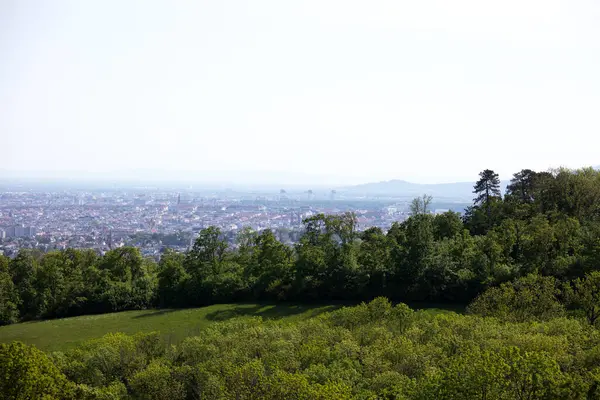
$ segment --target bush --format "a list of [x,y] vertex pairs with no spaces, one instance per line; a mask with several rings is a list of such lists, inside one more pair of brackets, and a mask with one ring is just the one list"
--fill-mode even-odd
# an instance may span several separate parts
[[531,320],[543,321],[565,315],[565,309],[558,298],[560,292],[556,279],[552,277],[544,277],[533,274],[489,289],[477,297],[469,306],[467,312],[489,317],[495,317],[505,321],[520,322]]
[[0,392],[4,398],[17,400],[34,399],[67,399],[72,397],[74,387],[45,354],[34,347],[18,342],[0,345]]
[[9,398],[72,398],[90,400],[143,399],[268,399],[403,399],[407,400],[430,399],[600,399],[600,332],[582,320],[562,317],[544,321],[511,322],[493,318],[442,312],[413,311],[403,304],[393,307],[383,298],[370,303],[348,308],[305,320],[283,321],[241,318],[215,324],[203,331],[201,336],[188,338],[181,344],[167,348],[160,336],[155,334],[135,335],[111,334],[65,353],[55,353],[51,360],[38,351],[18,343],[2,346],[0,353],[2,394]]
[[153,360],[147,368],[135,374],[129,382],[132,394],[135,398],[143,400],[160,400],[165,399],[174,400],[185,399],[185,392],[183,383],[176,380],[173,374],[173,368],[162,360]]

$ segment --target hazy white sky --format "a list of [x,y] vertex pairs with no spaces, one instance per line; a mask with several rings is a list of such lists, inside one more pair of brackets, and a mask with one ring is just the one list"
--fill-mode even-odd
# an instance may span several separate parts
[[200,180],[227,179],[240,182],[279,180],[349,183],[398,178],[419,182],[474,180],[482,168],[496,169],[504,180],[521,168],[575,167],[600,164],[600,1],[596,0],[451,0],[344,0],[260,1],[0,0],[0,176],[31,174],[125,177],[183,176]]

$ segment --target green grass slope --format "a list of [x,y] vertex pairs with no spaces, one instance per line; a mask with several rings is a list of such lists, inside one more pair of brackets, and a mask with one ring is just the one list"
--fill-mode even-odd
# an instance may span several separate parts
[[177,343],[188,336],[196,335],[203,329],[213,322],[226,320],[238,316],[260,316],[267,319],[275,318],[298,319],[309,318],[340,307],[339,305],[314,305],[280,304],[276,306],[271,304],[223,304],[191,309],[169,310],[171,309],[132,311],[23,323],[0,327],[0,342],[10,342],[16,340],[35,346],[44,351],[53,351],[64,350],[75,347],[79,343],[113,332],[133,333],[157,331],[163,333],[171,343]]

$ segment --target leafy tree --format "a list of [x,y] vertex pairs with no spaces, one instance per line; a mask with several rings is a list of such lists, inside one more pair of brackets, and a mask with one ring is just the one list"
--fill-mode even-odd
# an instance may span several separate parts
[[339,215],[330,215],[318,214],[304,220],[305,231],[305,235],[309,243],[314,244],[340,244],[342,245],[351,243],[356,237],[357,233],[357,219],[355,214],[350,212]]
[[419,288],[417,284],[422,278],[423,274],[427,267],[427,261],[434,246],[433,221],[434,217],[430,215],[420,214],[409,218],[397,227],[392,227],[391,233],[394,237],[396,242],[392,254],[394,265],[393,279],[396,286],[413,299],[417,299],[422,300],[426,294],[419,292]]
[[548,271],[550,262],[553,256],[555,240],[554,230],[547,219],[543,216],[539,215],[531,219],[525,227],[520,241],[520,245],[526,266],[525,270],[528,272],[538,272],[542,273]]
[[45,354],[34,347],[27,346],[19,342],[0,344],[0,392],[4,398],[17,400],[34,399],[70,399],[73,392],[73,386]]
[[161,360],[154,360],[143,370],[136,373],[131,379],[129,384],[135,398],[146,400],[158,400],[167,399],[176,400],[180,399],[182,400],[186,398],[183,382],[178,381],[174,375],[174,368]]
[[255,238],[255,244],[253,253],[247,269],[246,274],[252,283],[257,297],[266,295],[275,297],[277,299],[285,298],[286,292],[290,290],[291,281],[293,277],[293,251],[288,247],[277,240],[271,230],[267,229]]
[[529,169],[524,169],[514,174],[507,188],[506,194],[507,198],[518,202],[522,204],[531,204],[534,200],[534,194],[536,178],[536,172]]
[[138,249],[131,247],[124,247],[107,252],[99,262],[97,279],[102,280],[103,293],[100,300],[112,310],[135,309],[145,308],[153,304],[157,284],[153,262],[143,259]]
[[17,322],[19,315],[18,307],[20,300],[9,272],[9,259],[0,254],[0,326]]
[[37,261],[31,251],[25,250],[21,250],[14,259],[9,262],[9,269],[14,285],[21,300],[19,304],[19,311],[21,315],[28,318],[35,318],[39,313],[36,307],[36,299],[38,295],[35,286],[35,282],[37,270]]
[[78,384],[75,388],[75,392],[74,399],[91,400],[112,400],[125,399],[129,398],[126,386],[121,382],[115,381],[107,386],[101,387],[96,387],[84,384]]
[[241,232],[237,234],[236,238],[236,242],[238,247],[235,257],[236,260],[240,265],[245,266],[250,264],[252,255],[253,252],[257,234],[258,233],[254,231],[249,227],[244,227]]
[[475,205],[488,205],[493,197],[497,198],[501,196],[500,187],[500,180],[498,174],[491,170],[487,169],[479,173],[480,179],[476,183],[474,187],[474,192],[476,196],[474,200]]
[[163,357],[166,347],[159,334],[155,333],[139,333],[135,335],[126,335],[122,333],[111,333],[100,338],[92,340],[64,354],[64,360],[56,360],[63,372],[69,379],[78,383],[98,387],[106,387],[116,380],[128,383],[135,375],[146,367],[150,359]]
[[584,278],[578,278],[576,279],[566,286],[566,296],[569,302],[583,311],[588,321],[591,325],[595,325],[600,317],[600,271],[593,271],[585,276]]
[[65,298],[69,277],[65,275],[64,270],[66,263],[62,253],[60,252],[52,252],[44,255],[40,260],[39,266],[36,272],[35,284],[37,293],[36,300],[36,307],[38,316],[46,317],[59,315],[59,310],[64,307],[63,303],[68,300]]
[[560,195],[557,189],[558,183],[555,176],[552,172],[545,171],[536,173],[533,179],[533,197],[538,213],[547,214],[556,211],[558,208],[559,197]]
[[234,302],[239,300],[247,290],[247,285],[243,278],[243,267],[233,260],[226,260],[219,265],[220,273],[209,275],[202,283],[201,287],[207,297],[205,303],[222,302]]
[[427,393],[432,398],[455,399],[503,399],[507,383],[504,378],[508,372],[509,367],[499,353],[491,351],[468,351],[451,359],[448,367],[444,369],[441,377],[432,377],[440,380],[430,389],[432,393]]
[[514,277],[518,272],[517,268],[507,256],[507,252],[502,245],[506,238],[494,231],[491,231],[484,236],[475,236],[473,241],[474,245],[474,254],[470,268],[482,288],[488,287],[490,285],[506,281]]
[[570,390],[569,386],[573,384],[562,372],[558,363],[550,356],[545,352],[540,351],[536,352],[524,351],[514,347],[507,347],[503,352],[503,357],[508,367],[508,372],[505,376],[505,381],[508,386],[507,397],[521,400],[532,399],[559,398],[577,398],[571,393],[577,389]]
[[448,211],[441,214],[436,215],[433,221],[434,237],[435,240],[441,240],[445,238],[451,238],[456,235],[461,234],[464,228],[459,212]]
[[92,250],[83,250],[67,249],[61,252],[62,260],[62,271],[65,281],[58,297],[54,311],[56,316],[61,316],[77,315],[86,312],[86,308],[91,296],[89,283],[85,281],[85,277],[91,268],[97,263],[98,255]]
[[[414,202],[413,216],[404,222],[393,224],[385,236],[380,229],[374,228],[359,232],[356,214],[314,215],[304,221],[304,232],[253,232],[247,229],[236,236],[236,246],[227,246],[235,236],[213,227],[202,230],[192,249],[183,254],[166,251],[158,265],[131,247],[118,248],[100,256],[93,251],[69,250],[42,254],[24,249],[13,259],[0,258],[0,324],[22,320],[146,308],[156,305],[174,307],[260,299],[329,300],[356,300],[388,295],[395,300],[469,301],[486,289],[531,273],[553,276],[562,280],[581,278],[600,266],[600,172],[588,168],[576,170],[561,169],[540,173],[525,169],[514,174],[503,200],[500,196],[498,175],[490,170],[483,171],[474,189],[477,196],[472,207],[467,208],[462,223],[457,213],[450,212],[435,216],[427,213],[430,197],[425,195]],[[293,249],[281,242],[293,236],[299,240]],[[174,240],[183,240],[185,235],[176,234]]]
[[185,256],[168,248],[162,255],[159,262],[158,283],[158,299],[159,305],[164,307],[169,306],[184,306],[188,301],[185,290],[187,283],[189,279],[189,275],[183,266]]
[[356,252],[357,248],[355,244],[357,223],[356,216],[352,213],[347,213],[340,215],[325,216],[321,214],[305,219],[305,233],[296,249],[298,260],[296,267],[296,291],[305,293],[310,298],[348,298],[349,288],[355,288],[358,274],[358,264],[356,260]]
[[187,289],[191,303],[196,305],[209,303],[216,276],[220,274],[225,259],[228,246],[222,235],[220,229],[215,227],[209,227],[201,231],[192,248],[185,256],[184,267],[190,276]]
[[192,248],[186,255],[186,260],[187,270],[191,273],[203,272],[206,267],[209,271],[212,266],[213,272],[218,272],[218,264],[224,260],[227,244],[223,239],[220,229],[216,227],[209,227],[201,231]]
[[461,250],[457,248],[457,244],[454,240],[446,239],[441,241],[435,242],[424,263],[425,267],[419,280],[420,291],[424,300],[461,301],[464,297],[464,293],[459,288],[466,288],[468,281],[472,276],[471,272],[464,269],[465,266],[461,262],[464,258]]
[[[480,230],[483,226],[485,229],[484,233],[494,225],[496,215],[500,206],[501,199],[500,182],[498,174],[491,170],[487,169],[479,173],[480,179],[475,183],[473,193],[477,194],[474,200],[474,206],[468,209],[466,215],[466,220],[469,221],[468,225],[471,226],[473,232],[478,233],[482,233]],[[482,214],[482,209],[486,213]]]
[[366,295],[370,297],[387,292],[387,279],[392,275],[392,270],[390,270],[391,256],[391,248],[389,238],[383,233],[381,229],[376,227],[367,229],[360,236],[361,240],[357,260],[364,275],[365,275]]
[[142,275],[142,269],[143,261],[139,249],[132,247],[122,247],[107,252],[100,261],[99,266],[99,270],[104,270],[108,272],[111,280],[123,282],[130,282],[135,278]]
[[427,214],[427,209],[431,203],[433,197],[424,193],[423,196],[414,198],[411,202],[410,207],[411,215]]
[[565,310],[558,298],[560,291],[556,279],[552,277],[543,277],[535,274],[531,274],[511,282],[504,283],[498,287],[492,287],[477,297],[468,307],[468,312],[480,315],[497,317],[503,320],[521,322],[532,320],[545,320],[564,315]]

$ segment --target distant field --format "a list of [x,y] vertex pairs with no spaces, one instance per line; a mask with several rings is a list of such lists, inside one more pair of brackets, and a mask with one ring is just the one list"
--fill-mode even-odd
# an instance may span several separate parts
[[239,316],[260,316],[264,318],[275,318],[298,319],[308,318],[341,307],[337,305],[308,305],[286,304],[273,305],[263,304],[223,304],[191,309],[172,310],[168,309],[156,310],[132,311],[23,323],[0,327],[0,342],[8,342],[18,340],[28,344],[33,344],[45,351],[53,351],[64,350],[71,348],[82,342],[99,337],[111,332],[122,332],[130,334],[141,332],[157,331],[163,333],[174,343],[178,342],[189,336],[196,335],[203,329],[213,322],[220,321]]

